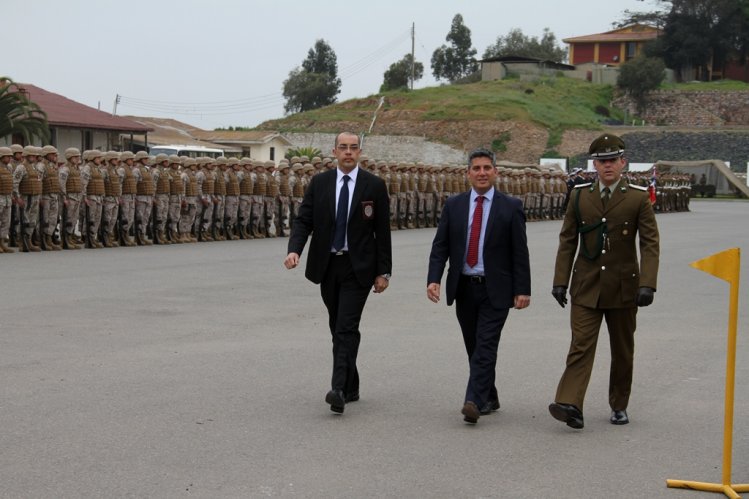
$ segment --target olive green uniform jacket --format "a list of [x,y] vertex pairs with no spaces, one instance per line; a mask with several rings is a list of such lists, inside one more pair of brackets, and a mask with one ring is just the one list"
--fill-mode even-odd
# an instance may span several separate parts
[[[605,208],[602,201],[598,182],[577,186],[572,192],[559,238],[559,247],[556,259],[553,286],[568,286],[571,276],[570,293],[573,304],[601,309],[634,307],[638,287],[649,287],[657,290],[657,277],[659,262],[659,236],[655,215],[647,193],[642,187],[626,184],[623,178],[613,192]],[[638,233],[641,261],[638,265],[636,238]]]

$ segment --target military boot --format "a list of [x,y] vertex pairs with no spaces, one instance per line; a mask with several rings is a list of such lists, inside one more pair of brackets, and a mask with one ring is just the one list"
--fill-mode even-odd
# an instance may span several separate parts
[[15,249],[10,248],[6,243],[6,239],[0,239],[0,252],[5,253],[14,253]]
[[42,235],[44,242],[44,249],[48,251],[59,251],[61,248],[55,244],[52,240],[52,236],[47,234]]
[[33,243],[31,235],[25,234],[23,237],[23,247],[22,252],[40,252],[41,248]]

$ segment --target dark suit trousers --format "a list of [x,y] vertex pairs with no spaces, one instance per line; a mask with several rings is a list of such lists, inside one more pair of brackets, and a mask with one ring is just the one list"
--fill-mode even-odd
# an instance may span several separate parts
[[320,286],[322,299],[327,308],[329,316],[329,326],[332,337],[333,349],[333,367],[331,387],[335,390],[341,390],[346,394],[359,393],[359,377],[356,363],[360,341],[360,336],[359,326],[363,309],[370,291],[370,287],[363,287],[356,278],[348,254],[339,256],[332,256],[324,277]]
[[637,307],[617,309],[597,309],[571,304],[571,321],[572,337],[565,370],[559,383],[555,399],[556,402],[575,405],[582,411],[585,395],[593,366],[600,327],[603,319],[605,318],[609,334],[611,358],[609,385],[609,402],[612,410],[623,410],[627,408],[631,390]]
[[461,277],[458,286],[456,297],[456,315],[462,331],[465,346],[469,359],[470,374],[466,392],[465,401],[472,401],[481,409],[488,401],[499,400],[495,385],[497,352],[502,329],[510,309],[495,309],[491,304],[485,283],[473,283],[465,277]]

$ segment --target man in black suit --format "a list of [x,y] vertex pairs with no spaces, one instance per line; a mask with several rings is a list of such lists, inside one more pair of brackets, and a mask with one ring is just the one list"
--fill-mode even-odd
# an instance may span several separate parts
[[333,345],[333,368],[331,388],[325,399],[333,412],[343,413],[345,403],[359,400],[359,377],[356,363],[360,339],[359,323],[370,289],[379,294],[388,287],[392,264],[388,193],[383,180],[357,166],[361,152],[358,135],[344,132],[337,136],[333,152],[338,162],[338,167],[313,176],[306,192],[293,226],[288,245],[288,254],[283,263],[288,270],[296,267],[308,237],[312,233],[305,275],[313,283],[320,284],[322,298],[328,312]]
[[450,262],[446,283],[447,305],[456,302],[456,311],[469,361],[470,371],[462,413],[466,422],[476,424],[481,414],[489,414],[500,406],[495,385],[497,352],[501,331],[511,307],[522,309],[530,305],[530,267],[522,202],[494,190],[496,169],[494,153],[484,149],[477,149],[469,155],[467,176],[472,186],[470,191],[449,198],[444,206],[430,255],[427,285],[427,297],[436,304],[440,298],[440,285],[446,262]]

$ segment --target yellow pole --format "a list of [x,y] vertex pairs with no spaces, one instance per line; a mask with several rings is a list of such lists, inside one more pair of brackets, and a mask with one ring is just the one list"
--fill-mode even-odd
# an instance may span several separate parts
[[680,480],[667,479],[667,486],[671,487],[722,493],[730,499],[741,499],[737,492],[749,492],[749,484],[731,484],[732,462],[732,444],[734,400],[738,306],[740,267],[740,248],[732,248],[691,263],[692,267],[703,271],[730,283],[729,312],[727,350],[724,423],[722,484]]

